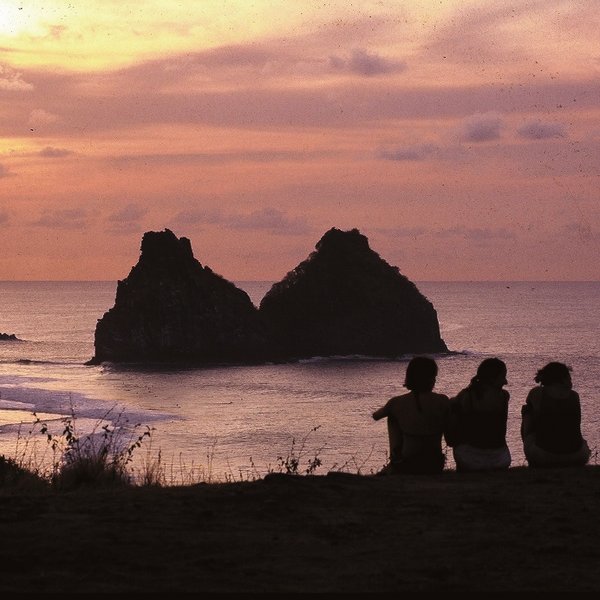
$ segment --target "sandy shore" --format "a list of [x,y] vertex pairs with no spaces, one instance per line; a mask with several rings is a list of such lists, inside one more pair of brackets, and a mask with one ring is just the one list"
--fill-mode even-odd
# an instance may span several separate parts
[[533,470],[521,467],[494,474],[459,474],[451,470],[435,476],[362,476],[336,473],[319,476],[270,475],[259,481],[160,488],[22,492],[17,489],[0,488],[1,590],[5,592],[73,593],[96,592],[254,592],[308,593],[325,592],[473,591],[486,592],[600,591],[600,465],[576,469]]

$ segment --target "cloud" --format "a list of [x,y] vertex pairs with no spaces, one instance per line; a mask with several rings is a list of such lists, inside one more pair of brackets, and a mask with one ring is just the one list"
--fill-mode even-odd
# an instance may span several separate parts
[[224,224],[227,220],[222,211],[217,209],[189,209],[178,212],[172,220],[172,225],[182,225],[189,224],[193,225],[202,224]]
[[455,226],[450,228],[440,230],[430,229],[420,226],[413,226],[407,227],[397,226],[399,227],[381,228],[376,231],[381,234],[387,237],[407,237],[416,238],[420,236],[430,236],[440,238],[461,238],[473,242],[481,242],[491,240],[506,240],[515,238],[515,233],[505,228],[495,228]]
[[484,64],[487,62],[512,63],[532,53],[523,41],[523,36],[515,35],[515,28],[522,27],[525,32],[529,31],[532,23],[544,23],[556,21],[556,14],[562,12],[559,7],[564,11],[571,0],[530,0],[521,3],[507,2],[456,3],[457,8],[448,21],[440,23],[431,39],[427,40],[422,49],[424,54],[438,58],[442,58],[458,63],[473,63]]
[[28,91],[35,88],[32,84],[27,82],[22,79],[22,74],[13,70],[12,68],[5,64],[0,64],[0,90],[21,92],[19,91]]
[[434,233],[439,237],[459,237],[473,241],[487,241],[493,239],[501,239],[506,240],[515,238],[515,233],[505,228],[470,228],[462,226],[456,226],[451,228],[440,230]]
[[267,231],[274,234],[283,235],[300,235],[311,232],[312,229],[305,219],[300,217],[293,218],[276,208],[267,207],[248,213],[226,213],[220,210],[188,210],[179,212],[173,219],[174,224],[200,224],[217,225],[231,229],[238,229],[258,231]]
[[376,151],[376,156],[381,159],[393,161],[415,161],[424,160],[436,153],[437,147],[431,144],[420,144],[422,145],[404,146],[399,146],[392,148],[381,148]]
[[407,67],[404,61],[391,60],[374,53],[369,53],[367,50],[358,48],[352,51],[349,57],[345,58],[334,55],[329,57],[329,66],[332,71],[352,73],[367,77],[385,74],[397,73],[406,70]]
[[218,152],[174,153],[126,155],[120,155],[109,158],[109,162],[114,164],[121,168],[147,166],[156,166],[190,164],[224,164],[234,162],[251,162],[264,163],[284,161],[301,161],[322,159],[335,153],[332,151],[316,151],[305,150],[301,151],[287,150],[257,150]]
[[572,222],[565,225],[559,235],[565,235],[569,238],[575,237],[579,238],[582,242],[591,242],[600,243],[600,231],[593,229],[589,223],[585,222]]
[[53,229],[63,229],[67,230],[80,229],[86,229],[89,225],[90,214],[84,209],[57,209],[55,210],[45,210],[38,219],[30,223],[35,226]]
[[134,203],[129,203],[119,210],[112,213],[106,217],[106,221],[109,225],[108,230],[109,233],[119,235],[127,234],[139,231],[141,227],[141,222],[146,215],[148,210],[144,207]]
[[303,234],[311,231],[304,218],[289,218],[281,211],[277,209],[268,207],[253,212],[247,215],[243,214],[234,215],[229,218],[229,225],[234,228],[240,229],[267,230],[276,233],[297,234]]
[[523,124],[517,129],[517,133],[522,137],[527,139],[538,140],[559,137],[567,137],[566,127],[562,124],[557,122],[545,122],[538,120],[532,120]]
[[399,237],[406,237],[415,238],[427,233],[427,231],[424,227],[416,226],[414,227],[404,227],[382,228],[378,229],[377,232],[385,236],[394,238]]
[[499,114],[491,111],[486,113],[476,113],[464,119],[460,129],[460,136],[463,141],[476,142],[482,142],[494,140],[500,138],[503,125],[503,121]]
[[38,154],[39,156],[51,158],[57,158],[67,156],[74,154],[74,152],[66,149],[60,148],[56,148],[48,146],[39,151]]
[[[376,36],[379,44],[392,39],[396,26],[393,20],[377,17],[342,21],[338,20],[320,27],[315,30],[281,38],[265,38],[246,43],[232,44],[150,60],[124,68],[104,76],[105,83],[114,86],[115,90],[125,88],[138,90],[149,89],[181,89],[188,81],[193,85],[201,84],[205,89],[219,89],[224,85],[228,88],[245,84],[254,85],[258,82],[264,83],[283,78],[310,80],[323,80],[338,72],[368,76],[402,72],[407,65],[402,61],[381,56],[361,47]],[[335,54],[341,48],[355,48],[343,54]]]
[[[73,73],[32,71],[27,77],[35,83],[36,93],[23,96],[17,104],[6,94],[0,94],[0,137],[23,136],[23,111],[38,111],[44,105],[44,113],[34,113],[40,121],[54,121],[52,131],[69,137],[86,136],[101,131],[133,130],[158,125],[190,125],[203,124],[221,127],[279,128],[356,126],[395,119],[461,118],[487,111],[499,115],[537,112],[550,114],[560,105],[581,111],[600,108],[600,81],[593,77],[575,81],[534,81],[522,86],[496,84],[413,87],[409,80],[399,83],[393,78],[384,77],[323,80],[316,85],[266,85],[255,76],[226,87],[208,85],[184,72],[168,75],[173,78],[165,84],[164,61],[145,64],[142,70],[133,69],[99,73]],[[475,123],[468,123],[467,135],[477,138],[478,131]],[[63,114],[65,105],[69,106],[68,118],[56,119]]]
[[130,203],[107,217],[107,221],[112,222],[137,221],[144,217],[147,213],[147,209],[137,204]]
[[58,116],[43,109],[33,109],[30,114],[28,121],[28,125],[32,127],[38,127],[55,123],[60,120]]

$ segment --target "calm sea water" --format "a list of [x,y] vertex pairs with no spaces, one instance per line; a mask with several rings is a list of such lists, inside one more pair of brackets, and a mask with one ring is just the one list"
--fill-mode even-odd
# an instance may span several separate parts
[[[151,370],[110,365],[88,366],[84,364],[93,354],[93,338],[96,321],[114,304],[116,282],[0,282],[0,332],[16,334],[23,342],[0,341],[0,452],[11,455],[33,439],[43,453],[45,441],[34,426],[32,431],[33,412],[56,429],[61,426],[60,418],[74,411],[78,433],[85,434],[108,420],[129,428],[137,424],[154,428],[151,436],[136,453],[137,465],[160,452],[171,483],[184,482],[185,472],[219,479],[247,477],[278,468],[278,457],[287,457],[294,443],[296,454],[301,453],[301,469],[318,453],[324,465],[316,473],[334,468],[369,473],[384,465],[387,455],[386,423],[373,421],[369,415],[390,397],[405,391],[402,384],[408,356],[397,360],[343,359],[314,359],[287,365]],[[519,434],[520,410],[538,368],[555,359],[572,366],[574,386],[582,398],[583,432],[593,450],[600,448],[600,412],[598,377],[600,373],[600,282],[424,282],[416,284],[437,308],[443,339],[455,354],[436,357],[440,369],[436,390],[452,396],[467,384],[482,359],[495,355],[507,362],[510,400],[508,441],[515,465],[525,464]],[[271,285],[267,282],[237,282],[257,304]],[[450,451],[448,467],[453,468]]]

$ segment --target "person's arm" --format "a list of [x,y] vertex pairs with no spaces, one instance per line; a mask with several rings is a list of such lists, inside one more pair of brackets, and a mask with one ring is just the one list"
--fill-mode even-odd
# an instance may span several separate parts
[[581,421],[582,417],[581,412],[581,407],[579,395],[574,391],[571,392],[575,395],[576,401],[576,418],[577,424],[579,431],[580,437],[581,435]]
[[508,419],[510,395],[507,390],[502,390],[503,394],[504,402],[502,414],[503,422],[503,434],[504,438],[506,438]]
[[446,415],[444,430],[444,438],[448,446],[453,447],[459,443],[459,414],[458,414],[460,406],[458,398],[454,397],[448,401],[448,409]]
[[379,420],[389,415],[389,402],[384,405],[384,406],[377,410],[372,413],[372,418],[375,420]]
[[534,420],[532,400],[536,387],[529,392],[527,397],[526,402],[522,407],[521,412],[522,417],[521,422],[521,437],[523,441],[527,435],[528,436],[534,432]]

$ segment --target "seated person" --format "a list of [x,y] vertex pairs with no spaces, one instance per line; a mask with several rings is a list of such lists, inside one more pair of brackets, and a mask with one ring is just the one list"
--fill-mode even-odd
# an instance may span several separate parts
[[579,395],[573,390],[569,367],[560,362],[551,362],[537,372],[535,380],[539,385],[531,389],[522,410],[521,436],[523,441],[525,457],[531,467],[583,465],[587,463],[591,453],[587,443],[581,433],[581,410]]
[[452,447],[457,471],[478,471],[504,469],[510,467],[511,457],[506,441],[509,394],[503,387],[507,382],[506,378],[507,370],[505,363],[496,357],[483,360],[468,387],[451,400],[448,441]]
[[407,366],[404,386],[411,392],[390,399],[383,407],[375,411],[372,416],[376,420],[387,417],[390,452],[390,463],[384,468],[383,473],[433,473],[442,471],[445,463],[445,457],[441,448],[441,439],[446,427],[449,407],[449,400],[447,396],[433,392],[438,370],[437,365],[433,359],[426,357],[414,357]]

